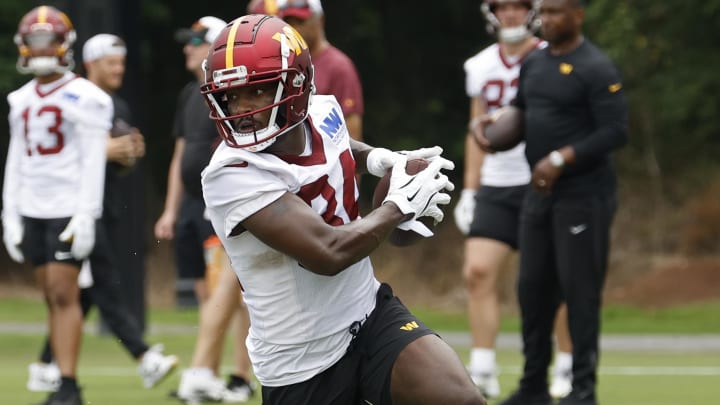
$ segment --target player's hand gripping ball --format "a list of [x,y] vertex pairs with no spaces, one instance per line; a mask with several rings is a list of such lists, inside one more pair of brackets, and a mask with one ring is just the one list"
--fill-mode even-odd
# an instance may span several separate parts
[[[389,236],[389,240],[393,245],[402,247],[411,245],[425,238],[425,237],[411,230],[402,230],[396,227]],[[380,206],[387,195],[389,188],[391,174],[392,170],[388,170],[386,174],[379,180],[373,195],[372,205],[374,209]],[[429,165],[429,161],[422,159],[411,159],[407,161],[405,169],[407,174],[412,175],[416,174],[423,170]],[[429,217],[422,217],[417,219],[432,230],[435,225],[433,218]]]
[[524,138],[524,115],[523,110],[513,106],[506,106],[500,108],[491,114],[490,118],[484,126],[483,133],[493,151],[506,151],[518,145]]

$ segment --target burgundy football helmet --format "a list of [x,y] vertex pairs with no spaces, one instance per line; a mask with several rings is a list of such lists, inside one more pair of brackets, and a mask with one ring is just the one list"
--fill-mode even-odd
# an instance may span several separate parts
[[[307,118],[311,94],[314,90],[313,71],[309,49],[305,41],[296,30],[279,18],[265,15],[246,15],[233,21],[224,28],[215,40],[203,65],[205,72],[205,82],[200,88],[210,108],[210,118],[215,120],[219,131],[228,146],[245,149],[253,152],[263,150],[275,142],[276,138],[298,125]],[[230,116],[227,106],[226,90],[234,88],[261,83],[277,83],[273,103],[256,110]],[[271,110],[268,126],[251,132],[239,132],[234,124],[242,119],[265,110]]]
[[[540,20],[537,18],[539,13],[540,0],[484,0],[481,6],[481,10],[487,22],[486,28],[489,34],[497,35],[501,41],[512,43],[521,41],[539,29]],[[529,12],[526,20],[524,24],[516,27],[502,27],[500,22],[495,15],[495,11],[498,5],[506,3],[517,3],[527,6]]]
[[[17,70],[22,73],[30,73],[38,75],[45,75],[56,72],[60,73],[72,70],[74,65],[72,46],[76,39],[76,33],[68,16],[52,6],[39,6],[27,13],[20,21],[17,32],[14,37],[14,41],[18,48],[19,54],[17,65]],[[51,56],[33,56],[32,50],[43,49],[56,48],[55,54]]]

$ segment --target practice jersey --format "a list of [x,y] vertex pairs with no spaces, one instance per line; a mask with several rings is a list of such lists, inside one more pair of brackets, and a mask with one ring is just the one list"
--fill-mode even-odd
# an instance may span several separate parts
[[237,225],[254,213],[275,201],[286,193],[296,194],[329,224],[335,226],[345,224],[358,218],[358,191],[355,179],[355,162],[350,149],[349,136],[339,104],[333,96],[313,96],[309,112],[306,151],[302,155],[282,158],[269,153],[254,153],[220,144],[202,176],[203,192],[209,216],[230,258],[232,266],[244,288],[243,297],[250,314],[250,327],[247,345],[255,375],[264,386],[281,386],[305,381],[330,367],[343,356],[352,337],[348,330],[354,321],[362,321],[373,310],[379,282],[375,279],[369,258],[362,259],[335,276],[323,276],[306,270],[294,259],[266,245],[249,232],[232,234]]
[[89,214],[97,218],[101,217],[106,158],[106,145],[113,114],[112,98],[91,82],[68,71],[62,78],[51,83],[41,85],[34,79],[8,95],[11,136],[3,193],[4,209],[11,209],[20,215],[36,218],[56,218],[69,217],[79,212]]
[[[469,97],[480,97],[486,102],[487,112],[491,113],[500,107],[508,105],[515,98],[517,91],[520,67],[522,57],[511,60],[502,53],[499,43],[495,43],[467,60],[464,65],[466,76],[466,92]],[[524,154],[525,142],[521,143],[508,151],[485,154],[481,171],[481,184],[498,187],[505,187],[523,185],[530,181],[531,173]],[[539,46],[544,43],[538,42]]]

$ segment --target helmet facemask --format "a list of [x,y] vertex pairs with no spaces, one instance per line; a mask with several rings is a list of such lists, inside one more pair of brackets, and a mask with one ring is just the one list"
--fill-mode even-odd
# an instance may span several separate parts
[[[279,136],[288,132],[302,122],[307,116],[309,104],[309,91],[312,87],[311,78],[291,63],[294,51],[285,35],[274,36],[280,44],[279,67],[272,69],[265,69],[240,64],[229,68],[213,69],[211,59],[213,51],[203,64],[205,75],[205,83],[202,87],[201,91],[210,107],[210,118],[215,120],[219,131],[228,146],[255,152],[262,151],[274,143]],[[230,89],[255,85],[265,83],[276,83],[271,87],[274,94],[270,104],[256,109],[231,115],[228,106],[227,93]],[[270,110],[269,120],[263,128],[255,128],[250,131],[240,128],[243,119],[251,118],[256,125],[255,114]],[[245,49],[246,57],[254,49]],[[248,63],[253,62],[251,57]]]
[[487,22],[486,28],[489,34],[497,34],[499,40],[508,43],[517,43],[522,41],[538,30],[540,21],[537,18],[539,6],[539,1],[535,0],[518,0],[515,2],[524,4],[528,6],[528,13],[526,21],[522,24],[514,27],[503,27],[499,20],[495,14],[495,9],[501,1],[484,1],[481,6],[481,10]]

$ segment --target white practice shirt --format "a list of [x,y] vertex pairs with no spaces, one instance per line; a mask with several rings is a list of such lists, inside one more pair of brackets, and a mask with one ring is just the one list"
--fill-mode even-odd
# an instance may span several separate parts
[[247,231],[235,236],[231,235],[233,228],[249,216],[288,193],[297,194],[331,225],[341,225],[358,218],[358,191],[355,181],[355,162],[349,147],[349,136],[340,107],[333,96],[313,96],[309,113],[309,120],[312,131],[305,154],[284,160],[272,154],[260,152],[254,153],[220,144],[202,175],[203,191],[209,217],[230,258],[232,266],[244,288],[243,297],[249,311],[251,324],[247,344],[255,375],[264,386],[282,386],[308,380],[331,366],[344,355],[352,337],[349,331],[352,322],[363,320],[373,310],[379,282],[375,279],[370,259],[366,257],[335,276],[320,275],[304,269],[296,260],[266,245]]

